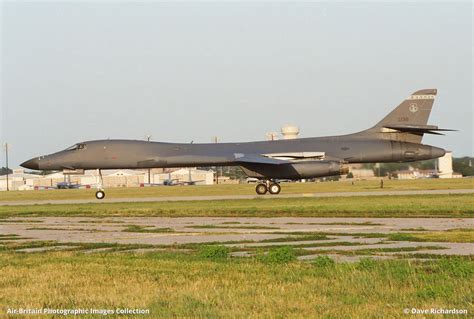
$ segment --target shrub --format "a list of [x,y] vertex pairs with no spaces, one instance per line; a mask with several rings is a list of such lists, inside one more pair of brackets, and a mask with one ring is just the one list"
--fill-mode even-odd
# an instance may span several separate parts
[[294,250],[294,248],[286,246],[285,247],[281,247],[272,249],[269,250],[267,254],[261,257],[261,258],[264,262],[271,263],[287,263],[296,260],[296,254]]
[[333,266],[335,263],[335,261],[331,258],[327,256],[322,256],[324,255],[316,257],[313,261],[313,265],[314,265],[321,268],[325,268]]
[[211,259],[224,259],[228,257],[229,249],[228,247],[220,245],[210,245],[208,246],[201,246],[199,249],[199,256],[204,258]]

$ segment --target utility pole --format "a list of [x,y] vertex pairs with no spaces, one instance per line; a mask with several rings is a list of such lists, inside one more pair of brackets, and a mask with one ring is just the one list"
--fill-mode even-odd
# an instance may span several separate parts
[[[148,172],[148,183],[151,184],[151,170],[149,167]],[[152,136],[148,134],[146,137],[147,137],[147,141],[149,142],[151,137]]]
[[[215,167],[216,171],[216,184],[219,184],[219,178],[218,180],[219,176],[218,168],[217,166]],[[218,137],[216,135],[214,138],[214,141],[217,145],[218,141]]]
[[9,191],[9,170],[8,155],[8,151],[9,147],[8,143],[5,143],[5,147],[6,161],[6,181],[7,191]]

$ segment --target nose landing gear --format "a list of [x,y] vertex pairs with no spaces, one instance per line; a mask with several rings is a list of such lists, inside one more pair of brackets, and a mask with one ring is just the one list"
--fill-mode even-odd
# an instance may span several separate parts
[[268,192],[273,195],[275,195],[279,194],[281,190],[281,186],[276,182],[268,180],[259,183],[256,187],[256,193],[259,195],[263,195],[267,193]]
[[105,192],[101,190],[99,190],[95,193],[95,197],[100,200],[104,198],[105,196]]
[[98,172],[99,180],[97,184],[97,192],[95,193],[95,197],[99,200],[105,198],[105,192],[103,188],[103,179],[102,174],[100,169],[98,169],[97,172]]

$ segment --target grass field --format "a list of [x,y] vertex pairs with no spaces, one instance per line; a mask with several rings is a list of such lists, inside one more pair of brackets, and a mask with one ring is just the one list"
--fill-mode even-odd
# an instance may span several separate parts
[[[474,283],[474,257],[447,257],[431,255],[422,244],[438,250],[442,244],[432,245],[425,242],[472,243],[474,239],[472,229],[459,228],[448,231],[437,231],[416,228],[394,233],[351,233],[355,237],[376,238],[379,242],[418,241],[414,247],[387,248],[367,248],[360,252],[322,250],[323,247],[361,245],[344,239],[332,242],[309,243],[342,234],[317,232],[289,232],[277,239],[262,240],[261,243],[276,242],[276,246],[260,247],[247,240],[248,247],[223,247],[220,243],[165,245],[100,243],[70,243],[29,239],[13,234],[0,234],[0,318],[19,318],[6,315],[6,308],[95,308],[100,309],[137,308],[150,309],[150,316],[122,316],[118,318],[250,318],[404,318],[404,309],[457,308],[473,313]],[[415,195],[332,198],[270,198],[266,199],[132,203],[110,203],[8,206],[0,204],[0,223],[11,223],[13,217],[27,217],[54,216],[105,217],[92,222],[100,228],[100,223],[112,222],[110,217],[150,216],[185,217],[189,216],[314,217],[474,217],[474,195]],[[107,197],[198,196],[205,195],[253,194],[253,185],[220,185],[214,186],[166,187],[107,190]],[[303,193],[345,191],[375,191],[380,189],[377,181],[352,184],[340,182],[288,184],[283,187],[285,193]],[[450,180],[386,181],[384,189],[393,190],[426,189],[473,189],[472,180]],[[90,198],[95,190],[55,190],[49,191],[0,193],[0,201]],[[363,259],[355,263],[336,263],[328,257],[321,256],[312,261],[295,260],[296,256],[315,254],[319,250],[304,250],[305,247],[321,247],[321,254],[382,256],[386,253],[397,253],[394,260]],[[175,232],[172,228],[147,227],[125,223],[122,234],[145,233],[155,236]],[[251,229],[258,227],[229,221],[222,228]],[[229,257],[229,253],[249,251],[252,257]],[[350,223],[343,220],[336,225],[371,225],[366,222]],[[221,225],[202,225],[197,228],[214,228]],[[271,233],[278,230],[269,227],[261,230]],[[141,249],[147,252],[129,252],[133,249]],[[41,230],[41,223],[30,227]],[[99,318],[95,316],[80,316],[77,318]],[[292,249],[286,245],[293,240]],[[99,317],[116,318],[110,315]]]
[[445,231],[440,232],[426,231],[415,233],[393,233],[389,235],[388,239],[397,241],[426,242],[459,242],[474,243],[474,229],[467,228],[465,229],[453,229]]
[[0,316],[4,317],[7,308],[98,308],[102,309],[129,308],[149,308],[151,318],[191,317],[196,318],[322,318],[401,318],[405,308],[455,308],[473,311],[472,301],[474,290],[473,272],[474,262],[469,258],[444,258],[422,262],[401,260],[379,261],[364,259],[354,264],[334,264],[325,257],[310,263],[283,259],[272,262],[256,258],[220,258],[214,254],[154,253],[139,254],[123,253],[85,254],[70,252],[47,252],[39,254],[0,253]]
[[[282,194],[320,193],[325,192],[347,192],[392,190],[419,190],[456,189],[474,189],[474,178],[464,178],[462,179],[430,179],[408,180],[385,180],[383,189],[380,188],[380,183],[378,180],[368,181],[356,181],[353,185],[348,181],[332,182],[308,183],[282,183]],[[202,196],[225,195],[251,195],[255,194],[255,184],[239,184],[237,185],[182,186],[165,187],[167,186],[136,188],[112,188],[106,189],[107,198],[118,198],[178,196]],[[32,191],[20,191],[4,192],[0,193],[0,201],[42,200],[65,199],[87,199],[94,198],[95,189],[78,189],[74,190],[54,190]]]
[[393,196],[330,198],[281,198],[242,200],[192,201],[129,203],[109,203],[49,205],[0,206],[0,219],[9,217],[44,216],[82,216],[97,217],[126,216],[169,216],[174,217],[197,216],[218,216],[281,217],[285,216],[300,217],[474,217],[474,196],[470,194],[460,195],[415,195]]

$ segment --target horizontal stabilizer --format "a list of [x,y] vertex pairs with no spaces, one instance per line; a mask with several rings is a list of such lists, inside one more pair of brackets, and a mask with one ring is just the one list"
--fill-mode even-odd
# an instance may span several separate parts
[[409,133],[417,135],[429,134],[440,135],[445,135],[441,133],[438,132],[447,131],[455,131],[457,130],[449,129],[441,129],[434,125],[387,125],[382,127],[389,130],[388,130],[383,132],[391,133],[393,131],[389,131],[392,130],[397,130],[396,131]]

